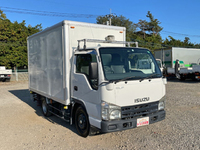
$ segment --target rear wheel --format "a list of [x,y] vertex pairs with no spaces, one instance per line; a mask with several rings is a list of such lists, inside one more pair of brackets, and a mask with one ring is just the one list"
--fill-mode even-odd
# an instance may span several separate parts
[[79,106],[76,111],[75,116],[75,125],[77,130],[80,136],[81,135],[83,137],[87,137],[89,135],[90,127],[88,116],[85,110],[82,106]]
[[49,108],[47,104],[45,99],[43,100],[42,101],[42,109],[44,116],[49,117],[47,116],[51,116],[51,113],[49,112]]
[[182,75],[181,74],[179,80],[184,81],[186,78]]

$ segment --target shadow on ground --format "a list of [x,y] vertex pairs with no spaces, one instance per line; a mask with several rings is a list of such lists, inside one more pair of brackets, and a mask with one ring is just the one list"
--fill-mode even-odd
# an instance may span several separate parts
[[67,122],[55,116],[45,117],[42,112],[41,106],[38,106],[36,101],[33,101],[32,96],[29,91],[28,89],[24,89],[20,90],[10,90],[9,92],[16,96],[18,98],[22,101],[27,104],[34,109],[36,114],[39,116],[40,116],[54,124],[58,124],[69,129],[75,133],[78,134],[75,128],[75,125],[71,125]]

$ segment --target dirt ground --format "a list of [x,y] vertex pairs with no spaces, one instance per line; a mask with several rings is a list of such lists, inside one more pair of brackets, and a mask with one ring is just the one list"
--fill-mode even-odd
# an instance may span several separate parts
[[12,82],[0,83],[0,150],[36,150],[45,149],[49,150],[72,149],[110,149],[149,149],[155,150],[156,149],[191,149],[200,150],[200,82],[188,81],[181,82],[177,80],[173,80],[168,82],[167,87],[166,116],[166,120],[147,126],[145,126],[124,131],[105,134],[101,134],[94,136],[88,136],[87,138],[83,138],[78,135],[75,127],[64,121],[54,116],[47,118],[43,116],[41,109],[36,103],[31,100],[28,88],[28,82]]

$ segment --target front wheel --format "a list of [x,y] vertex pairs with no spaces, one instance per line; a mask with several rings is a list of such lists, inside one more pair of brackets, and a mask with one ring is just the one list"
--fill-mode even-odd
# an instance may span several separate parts
[[75,116],[75,125],[77,130],[80,136],[81,135],[83,137],[87,137],[89,135],[90,127],[88,116],[85,109],[81,106],[79,106],[76,111]]
[[6,80],[6,78],[2,79],[2,82],[5,82]]

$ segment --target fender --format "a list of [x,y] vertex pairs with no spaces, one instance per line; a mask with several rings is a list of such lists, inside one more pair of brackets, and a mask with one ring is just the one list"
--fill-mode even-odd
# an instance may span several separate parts
[[[88,114],[86,108],[86,107],[83,101],[76,99],[73,98],[72,101],[72,105],[70,119],[70,125],[74,124],[73,123],[73,120],[76,108],[77,108],[77,106],[81,105],[81,107],[82,105],[85,110],[88,116]],[[77,104],[79,105],[76,105]]]

